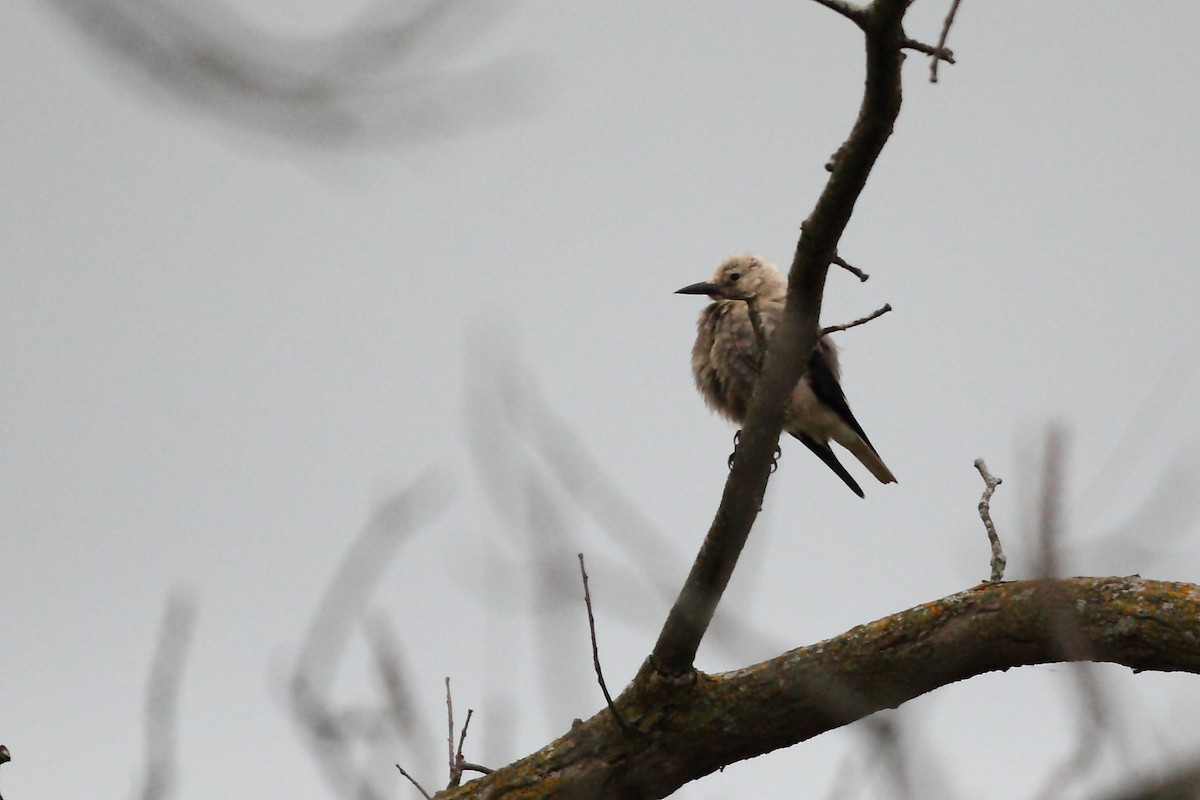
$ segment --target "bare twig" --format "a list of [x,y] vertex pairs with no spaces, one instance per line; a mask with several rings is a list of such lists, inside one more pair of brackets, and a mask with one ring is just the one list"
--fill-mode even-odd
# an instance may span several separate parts
[[[915,39],[905,38],[902,45],[905,49],[909,49],[917,51],[933,57],[935,64],[940,61],[944,61],[952,64],[956,63],[953,52],[947,48],[930,45]],[[936,83],[936,75],[931,81]]]
[[464,772],[468,770],[485,774],[491,774],[494,770],[488,767],[471,762],[462,761],[459,765]]
[[454,775],[455,759],[454,728],[452,698],[450,684],[450,679],[447,675],[445,679],[448,732],[448,763],[451,781],[453,781]]
[[454,744],[454,729],[452,699],[450,688],[450,678],[445,677],[448,726],[449,780],[447,786],[448,790],[460,786],[463,772],[468,769],[486,774],[492,771],[488,768],[465,761],[463,754],[463,748],[474,710],[469,708],[466,718],[458,740],[457,751]]
[[942,30],[937,43],[930,66],[931,72],[930,81],[935,84],[938,79],[938,66],[942,59],[954,64],[952,53],[950,58],[942,58],[936,53],[951,53],[945,47],[949,32],[960,4],[961,0],[953,0],[943,24]]
[[432,796],[423,788],[419,782],[398,764],[395,764],[396,767],[404,777],[408,779],[417,790],[420,791],[423,796],[426,800],[432,800]]
[[614,704],[603,676],[599,657],[594,618],[589,587],[589,580],[586,572],[583,552],[577,554],[579,562],[584,590],[584,596],[591,640],[594,667],[598,681],[607,705],[615,721],[622,731],[628,734],[630,730]]
[[868,315],[848,323],[825,327],[820,331],[820,335],[823,336],[836,332],[844,331],[857,326],[865,324],[893,310],[889,303]]
[[473,714],[473,709],[469,708],[463,729],[461,731],[455,758],[456,765],[463,757],[463,748],[465,740]]
[[870,276],[858,268],[850,264],[839,255],[835,254],[831,261],[831,263],[849,272],[859,278],[860,282],[866,282]]
[[466,763],[462,752],[469,725],[473,715],[473,709],[468,709],[468,713],[459,737],[457,752],[453,755],[452,760],[448,788],[454,788],[460,785],[462,773],[466,767]]
[[991,563],[991,582],[1000,582],[1007,562],[994,524],[990,514],[990,500],[997,486],[1002,483],[1002,479],[994,476],[989,472],[983,458],[975,459],[974,465],[979,472],[985,483],[985,488],[978,506],[978,510],[986,530],[991,547],[992,554]]

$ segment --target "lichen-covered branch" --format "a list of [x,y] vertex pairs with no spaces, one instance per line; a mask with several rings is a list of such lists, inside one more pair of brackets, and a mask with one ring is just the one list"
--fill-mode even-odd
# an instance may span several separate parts
[[538,752],[438,798],[478,798],[586,800],[616,798],[660,798],[724,766],[806,740],[945,685],[991,671],[1076,659],[1058,641],[1064,619],[1088,645],[1087,658],[1144,670],[1200,672],[1200,585],[1129,578],[1079,578],[986,584],[852,629],[830,640],[786,652],[773,659],[735,671],[710,675],[694,672],[679,679],[661,675],[648,664],[616,703],[635,733],[622,733],[606,708]]

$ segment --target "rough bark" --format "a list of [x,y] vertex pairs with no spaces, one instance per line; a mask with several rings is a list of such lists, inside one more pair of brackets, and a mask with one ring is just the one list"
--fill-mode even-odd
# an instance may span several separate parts
[[795,744],[945,685],[983,673],[1025,665],[1084,660],[1109,662],[1143,670],[1200,672],[1200,585],[1129,578],[1082,578],[986,584],[855,628],[830,640],[790,651],[760,664],[721,674],[692,673],[682,678],[664,677],[647,664],[615,703],[634,731],[623,735],[606,708],[534,754],[439,797],[526,800],[534,798],[659,798],[728,764]]

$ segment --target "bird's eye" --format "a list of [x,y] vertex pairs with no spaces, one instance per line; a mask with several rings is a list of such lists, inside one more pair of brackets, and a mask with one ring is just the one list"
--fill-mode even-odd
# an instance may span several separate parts
[[740,278],[742,274],[734,272],[730,276],[730,282],[736,283]]

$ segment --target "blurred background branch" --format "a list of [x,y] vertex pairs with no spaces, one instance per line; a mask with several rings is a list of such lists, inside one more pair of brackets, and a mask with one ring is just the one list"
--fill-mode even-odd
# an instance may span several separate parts
[[541,107],[545,82],[531,58],[508,56],[469,57],[482,49],[481,41],[504,15],[503,4],[486,0],[436,0],[414,3],[389,0],[372,4],[341,28],[319,36],[290,35],[254,22],[220,0],[46,0],[106,62],[156,98],[175,101],[231,125],[289,141],[317,145],[388,145],[448,136],[524,117]]
[[178,770],[176,746],[179,697],[188,648],[194,632],[197,611],[195,601],[186,592],[176,591],[168,600],[148,682],[144,715],[146,761],[142,785],[136,796],[143,800],[166,800],[174,795]]

